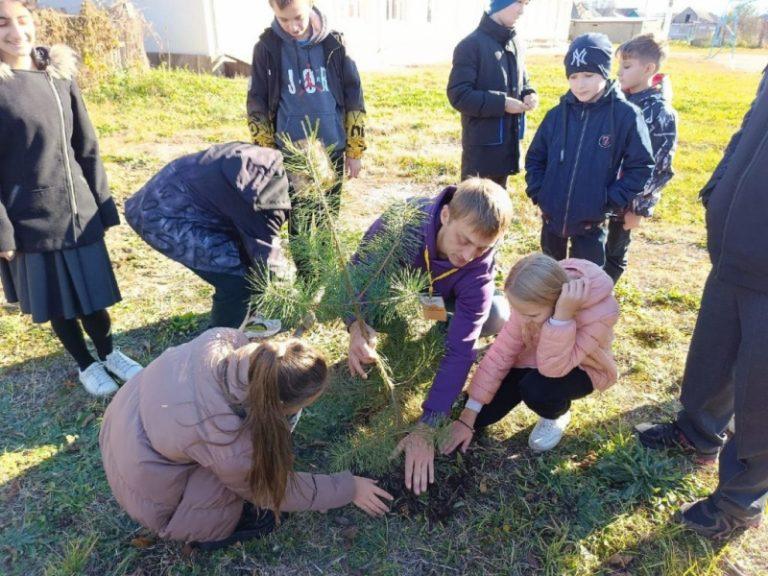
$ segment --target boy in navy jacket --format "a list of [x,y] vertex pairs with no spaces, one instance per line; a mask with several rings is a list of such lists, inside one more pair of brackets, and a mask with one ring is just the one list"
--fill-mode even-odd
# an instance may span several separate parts
[[667,97],[668,80],[658,73],[662,62],[666,57],[665,47],[654,39],[652,33],[636,37],[620,46],[617,52],[620,61],[618,79],[628,100],[641,109],[648,129],[653,149],[655,163],[652,175],[641,194],[637,196],[627,212],[611,219],[607,237],[605,271],[617,282],[627,266],[627,255],[631,237],[631,230],[639,225],[642,218],[649,218],[660,199],[662,190],[673,176],[672,161],[677,142],[677,121],[676,114]]
[[561,99],[559,104],[549,111],[537,131],[526,156],[526,172],[527,194],[540,209],[542,216],[541,249],[548,255],[558,260],[571,257],[589,260],[601,266],[605,265],[606,220],[609,215],[624,213],[638,194],[642,192],[653,170],[654,162],[649,135],[641,111],[626,100],[617,83],[608,80],[612,57],[612,45],[605,34],[585,34],[575,39],[569,48],[564,61],[570,89]]

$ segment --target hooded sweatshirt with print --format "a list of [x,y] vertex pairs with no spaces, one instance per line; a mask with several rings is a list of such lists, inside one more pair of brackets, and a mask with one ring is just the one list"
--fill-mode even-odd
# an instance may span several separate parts
[[[476,356],[474,345],[490,313],[495,289],[494,281],[495,247],[450,274],[433,282],[434,291],[445,299],[455,301],[455,310],[447,331],[445,351],[426,399],[422,405],[424,422],[433,423],[441,416],[447,416],[454,401],[462,389]],[[418,235],[420,242],[414,243],[420,246],[403,265],[427,273],[424,251],[428,251],[432,277],[436,279],[455,268],[449,260],[439,258],[437,254],[437,234],[441,227],[440,212],[452,199],[457,187],[449,186],[434,198],[420,198],[412,200],[423,210],[425,216],[414,233]],[[369,240],[382,230],[384,220],[380,217],[367,231],[362,243]],[[375,323],[367,314],[366,319],[375,328]],[[357,255],[352,262],[358,261]]]
[[672,162],[677,143],[677,117],[676,113],[667,97],[669,80],[666,76],[659,75],[651,87],[636,93],[627,96],[628,101],[640,108],[647,126],[654,154],[654,166],[652,174],[644,189],[635,199],[631,208],[634,213],[644,217],[651,217],[655,208],[661,197],[661,192],[674,175],[672,167]]
[[527,153],[525,166],[526,172],[527,194],[541,209],[545,225],[550,231],[563,238],[580,235],[602,222],[609,214],[624,212],[644,189],[651,175],[654,164],[651,142],[641,111],[627,101],[615,81],[609,81],[603,95],[594,103],[582,103],[570,91],[563,96],[557,106],[549,110],[537,131]]
[[342,35],[329,29],[325,16],[315,6],[310,17],[311,36],[305,41],[298,41],[286,33],[276,20],[261,36],[254,47],[252,70],[247,105],[249,124],[254,143],[260,146],[281,147],[283,135],[295,141],[305,138],[308,131],[317,128],[320,140],[327,146],[332,146],[335,153],[359,159],[365,149],[365,109],[360,78],[354,61],[348,56]]
[[587,372],[595,390],[604,391],[617,381],[617,368],[611,348],[613,339],[613,328],[618,319],[619,307],[613,293],[614,282],[598,265],[582,259],[567,259],[559,262],[571,278],[584,278],[588,281],[589,293],[588,299],[572,320],[562,324],[544,323],[531,344],[526,344],[523,335],[524,319],[512,308],[510,317],[476,370],[469,387],[469,397],[482,404],[488,404],[495,396],[503,380],[512,368],[535,368],[544,376],[552,378],[563,377],[577,367]]

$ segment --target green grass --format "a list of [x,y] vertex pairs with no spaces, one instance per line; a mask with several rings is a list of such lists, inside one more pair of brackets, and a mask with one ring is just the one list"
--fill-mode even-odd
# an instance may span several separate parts
[[[381,521],[370,520],[352,508],[290,517],[277,533],[262,541],[212,555],[188,555],[179,545],[154,542],[117,508],[99,464],[98,429],[107,402],[89,398],[76,383],[76,370],[46,326],[36,326],[10,306],[0,310],[0,573],[9,575],[324,574],[545,574],[718,575],[738,568],[745,574],[768,573],[766,530],[755,532],[718,549],[671,523],[672,512],[683,502],[707,494],[716,485],[714,471],[697,471],[678,454],[647,454],[631,436],[632,425],[647,418],[671,417],[677,408],[676,397],[707,267],[702,214],[696,198],[754,95],[758,75],[731,70],[687,55],[668,61],[680,123],[680,145],[675,162],[677,175],[665,193],[657,218],[636,232],[630,269],[616,292],[623,310],[615,344],[622,382],[608,393],[575,403],[573,423],[560,447],[538,458],[528,452],[525,441],[534,417],[522,407],[489,431],[466,456],[438,459],[438,485],[419,499],[401,492],[401,466],[385,458],[396,438],[379,439],[377,431],[387,424],[379,384],[353,380],[344,374],[344,334],[338,325],[321,327],[307,336],[339,365],[330,392],[306,412],[296,432],[296,448],[302,468],[326,471],[349,463],[359,470],[377,470],[386,486],[398,492],[393,512]],[[169,159],[219,141],[248,138],[244,118],[246,82],[157,69],[143,76],[118,76],[86,95],[98,131],[111,184],[119,205]],[[355,238],[390,199],[433,192],[459,175],[460,121],[444,96],[448,68],[436,66],[365,75],[370,145],[363,179],[349,184],[344,208],[345,238]],[[109,233],[108,242],[125,300],[113,308],[118,345],[146,363],[170,345],[184,341],[206,324],[211,290],[182,267],[157,255],[124,225]],[[435,333],[417,325],[409,345],[384,340],[409,417],[415,417],[434,370]],[[512,182],[517,218],[500,254],[504,271],[519,256],[537,248],[538,221],[518,177]],[[528,142],[544,113],[566,89],[559,55],[530,57],[531,75],[542,96],[542,108],[530,116]]]

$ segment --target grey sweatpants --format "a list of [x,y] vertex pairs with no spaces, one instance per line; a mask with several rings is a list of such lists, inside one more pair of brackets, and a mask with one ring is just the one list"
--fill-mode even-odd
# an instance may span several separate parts
[[[719,280],[712,270],[706,282],[698,318],[689,350],[681,391],[682,410],[678,414],[677,424],[700,452],[714,452],[722,448],[719,466],[719,484],[711,500],[724,511],[739,517],[751,517],[763,513],[768,497],[768,294],[736,286]],[[735,435],[727,442],[725,433],[731,417],[735,417]]]

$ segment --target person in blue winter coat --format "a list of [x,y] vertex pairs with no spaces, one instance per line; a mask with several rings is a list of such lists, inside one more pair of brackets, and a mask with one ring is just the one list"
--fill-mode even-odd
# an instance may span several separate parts
[[576,38],[569,48],[564,61],[570,89],[546,115],[538,129],[528,150],[525,163],[527,194],[540,209],[542,217],[541,247],[543,252],[558,260],[569,257],[589,260],[601,266],[605,266],[606,219],[611,214],[624,212],[644,189],[654,166],[651,142],[641,111],[626,100],[616,81],[609,81],[613,47],[605,34],[586,34]]
[[666,56],[666,47],[655,39],[652,34],[644,34],[631,39],[619,47],[616,53],[620,61],[618,79],[628,100],[640,108],[648,128],[654,155],[654,167],[652,175],[641,194],[637,196],[627,211],[612,218],[609,225],[606,247],[606,261],[605,270],[616,283],[627,267],[627,254],[631,239],[631,230],[639,225],[643,218],[650,218],[661,197],[661,191],[673,177],[672,161],[677,143],[677,115],[671,104],[671,97],[668,78],[658,72]]

